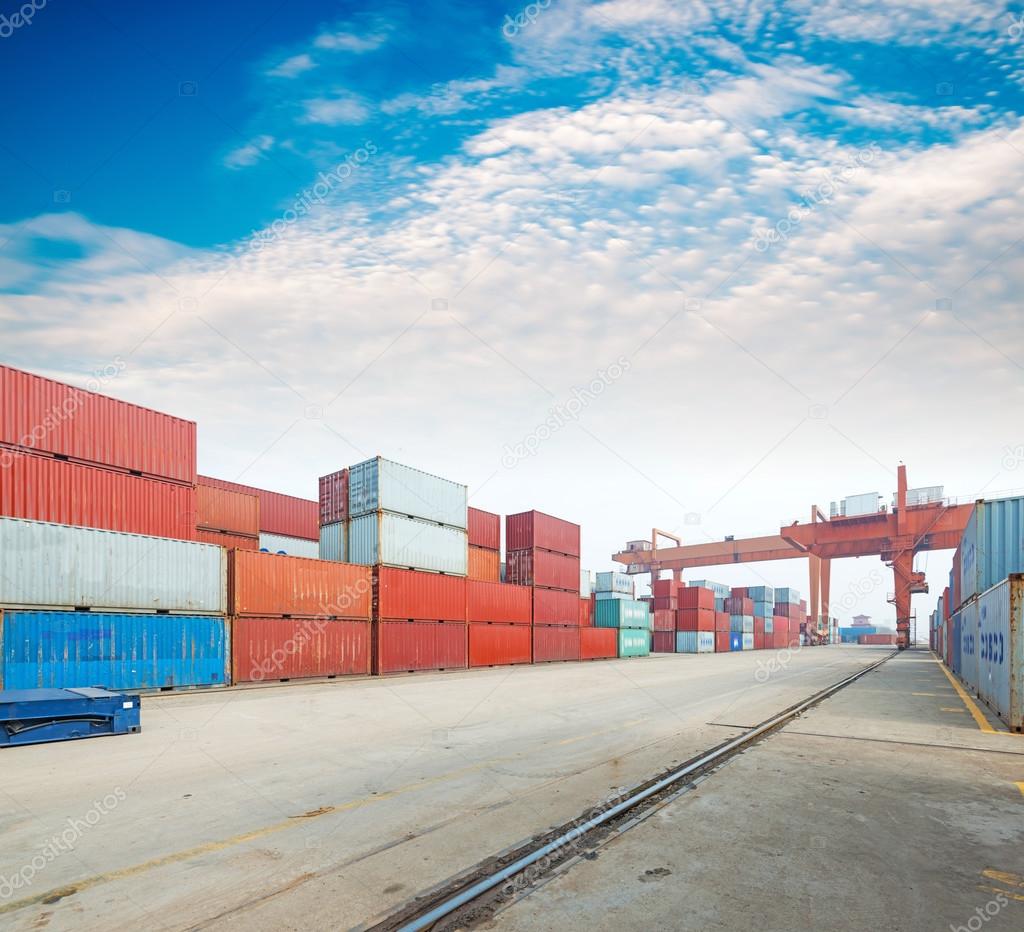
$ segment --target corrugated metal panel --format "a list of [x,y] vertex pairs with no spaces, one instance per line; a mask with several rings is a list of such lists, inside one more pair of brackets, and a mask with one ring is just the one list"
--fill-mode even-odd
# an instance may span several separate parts
[[529,511],[506,516],[506,550],[519,550],[539,548],[578,557],[580,553],[580,529],[578,525],[537,511]]
[[468,545],[465,531],[385,512],[379,512],[351,519],[348,526],[348,557],[351,562],[369,565],[380,564],[462,575],[466,574],[468,566]]
[[234,682],[253,682],[310,677],[349,675],[369,675],[370,669],[371,622],[365,620],[292,619],[267,618],[235,618],[232,623],[232,666]]
[[467,526],[468,511],[466,486],[381,457],[376,457],[351,467],[349,477],[349,514],[351,518],[382,511],[444,524],[465,530]]
[[471,507],[467,509],[468,541],[470,545],[490,549],[496,551],[500,550],[500,543],[501,523],[499,515]]
[[701,587],[686,587],[679,590],[677,595],[678,609],[697,609],[714,610],[716,597],[712,590]]
[[467,625],[463,623],[410,621],[382,621],[373,623],[377,626],[375,672],[381,674],[449,669],[465,669],[467,665],[468,641]]
[[580,598],[580,610],[579,623],[581,627],[593,627],[593,600],[589,598]]
[[650,632],[633,628],[619,628],[618,633],[618,657],[631,657],[648,656],[650,652]]
[[[614,600],[631,600],[633,597],[625,593],[599,591],[595,591],[593,594],[595,601]],[[650,597],[643,597],[640,601],[650,602]]]
[[199,482],[196,488],[196,526],[209,530],[214,530],[254,537],[259,535],[259,500],[257,496],[216,487]]
[[618,631],[613,629],[602,629],[591,627],[581,627],[580,632],[580,660],[608,659],[618,657]]
[[579,625],[578,594],[571,592],[559,590],[536,588],[533,591],[533,623],[544,625]]
[[595,607],[595,626],[613,628],[636,628],[650,630],[652,622],[651,614],[645,603],[635,600],[614,600],[597,600]]
[[64,608],[84,607],[146,611],[160,610],[193,613],[226,614],[226,552],[223,548],[197,543],[52,524],[0,518],[0,605]]
[[572,591],[578,595],[579,577],[580,570],[578,557],[566,555],[538,549],[530,550],[511,550],[506,553],[506,572],[508,580],[513,584],[528,585]]
[[731,594],[731,589],[728,585],[707,580],[694,580],[689,583],[687,587],[695,587],[704,588],[712,590],[716,598],[721,599],[728,598]]
[[258,538],[207,530],[199,528],[196,532],[196,540],[202,543],[210,544],[231,549],[257,550],[259,546]]
[[318,540],[319,518],[319,502],[257,488],[239,483],[206,476],[198,477],[204,484],[243,493],[256,495],[259,499],[260,523],[260,531],[313,540]]
[[580,584],[579,593],[581,598],[589,599],[593,590],[593,585],[590,570],[580,569]]
[[348,528],[347,521],[335,524],[320,527],[319,552],[320,559],[341,562],[347,562],[347,532]]
[[716,631],[716,612],[706,609],[683,608],[674,613],[675,629],[679,631]]
[[729,649],[731,652],[736,651],[742,651],[743,647],[743,636],[742,632],[732,632],[731,630],[730,634]]
[[498,551],[492,550],[470,545],[467,552],[468,558],[467,568],[469,578],[477,580],[500,582],[500,555]]
[[1024,576],[1015,575],[982,594],[978,601],[978,694],[1013,731],[1024,731]]
[[783,587],[774,589],[774,601],[777,603],[799,603],[800,599],[800,594],[798,590],[788,587]]
[[671,631],[658,630],[651,633],[651,653],[676,653],[676,631]]
[[680,631],[675,636],[676,640],[675,651],[681,653],[715,653],[715,633],[710,631]]
[[[652,613],[652,630],[657,631],[668,631],[675,632],[676,628],[676,612],[669,610],[661,610],[655,609]],[[711,618],[713,623],[713,612]]]
[[580,661],[581,629],[577,626],[558,626],[534,625],[531,629],[533,636],[533,659],[535,663],[562,661]]
[[376,602],[376,617],[387,619],[443,620],[465,622],[467,609],[467,580],[462,577],[384,567],[380,567],[378,571]]
[[[634,579],[626,574],[610,571],[596,573],[595,592],[612,592],[624,594],[631,598],[635,595]],[[667,580],[659,582],[672,582]]]
[[965,530],[961,543],[961,587],[959,595],[962,605],[974,596],[998,584],[1011,574],[1024,572],[1024,497],[977,502]]
[[270,616],[283,615],[356,618],[370,619],[372,599],[372,575],[369,568],[352,564],[248,551],[232,551],[229,556],[229,593],[230,615]]
[[742,650],[746,651],[754,649],[754,637],[753,633],[742,633]]
[[466,585],[467,619],[472,622],[506,622],[524,625],[530,624],[532,620],[532,607],[533,593],[530,587],[468,579]]
[[140,477],[42,456],[20,453],[13,455],[0,450],[0,516],[186,540],[195,539],[196,517],[196,492],[191,486]]
[[715,635],[715,652],[728,653],[731,649],[731,635],[728,631],[716,630]]
[[469,647],[468,662],[469,667],[477,667],[531,663],[532,657],[532,630],[529,626],[518,624],[469,623],[468,628]]
[[222,685],[227,682],[228,636],[225,618],[211,616],[110,614],[85,612],[31,612],[5,611],[2,620],[2,663],[0,667],[0,689],[101,687],[113,690]]
[[347,468],[319,478],[319,522],[321,526],[348,520],[348,502],[349,472]]
[[260,532],[258,540],[260,549],[275,554],[282,554],[306,558],[319,559],[320,542],[310,540],[265,532]]
[[728,612],[720,611],[715,611],[715,631],[728,632],[730,629],[730,621],[731,617]]
[[195,423],[8,367],[0,365],[0,443],[60,455],[88,463],[106,465],[150,476],[165,478],[191,486],[196,482],[196,427]]

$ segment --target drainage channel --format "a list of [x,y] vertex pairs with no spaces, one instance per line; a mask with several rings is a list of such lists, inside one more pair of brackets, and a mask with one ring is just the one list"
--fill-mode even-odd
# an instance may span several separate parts
[[900,652],[894,651],[877,662],[824,689],[734,738],[631,790],[625,798],[611,800],[586,812],[575,820],[546,833],[515,849],[490,858],[436,888],[424,892],[383,920],[364,928],[366,932],[419,932],[430,929],[464,929],[470,924],[490,918],[505,905],[565,862],[586,854],[581,852],[581,846],[593,848],[611,834],[637,821],[642,812],[653,808],[765,736],[786,724],[793,718],[878,668]]

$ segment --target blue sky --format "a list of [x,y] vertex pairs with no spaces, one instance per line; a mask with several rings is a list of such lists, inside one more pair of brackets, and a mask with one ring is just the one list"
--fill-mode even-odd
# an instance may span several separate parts
[[[579,518],[595,569],[620,542],[654,525],[685,529],[691,540],[769,531],[833,497],[894,486],[895,463],[909,462],[912,481],[966,495],[1023,485],[1005,454],[1024,441],[1003,413],[1022,401],[1020,194],[1024,184],[1024,9],[972,0],[895,0],[885,3],[623,0],[552,0],[543,7],[512,3],[48,3],[0,40],[4,87],[0,152],[0,359],[80,384],[115,358],[126,362],[109,393],[198,420],[202,469],[315,497],[315,476],[377,452],[467,481],[481,506],[507,512],[533,506]],[[622,357],[630,366],[526,457],[510,456],[571,396]],[[884,611],[883,592],[856,607]]]

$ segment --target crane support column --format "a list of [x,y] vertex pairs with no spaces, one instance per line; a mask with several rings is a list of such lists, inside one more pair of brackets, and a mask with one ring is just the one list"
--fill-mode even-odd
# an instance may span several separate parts
[[893,603],[895,607],[898,648],[904,649],[910,646],[910,617],[913,569],[913,551],[908,549],[895,554],[891,563],[894,575],[894,592]]
[[826,632],[828,632],[830,623],[830,579],[831,559],[820,559],[820,568],[821,614],[825,619]]

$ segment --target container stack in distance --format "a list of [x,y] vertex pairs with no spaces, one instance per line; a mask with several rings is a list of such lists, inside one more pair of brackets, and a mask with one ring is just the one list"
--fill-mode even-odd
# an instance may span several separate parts
[[617,572],[598,572],[596,576],[594,599],[594,622],[597,629],[613,630],[616,634],[617,654],[620,658],[649,656],[651,644],[652,613],[647,603],[635,598],[633,577]]
[[677,590],[678,607],[675,615],[676,647],[679,653],[710,653],[719,649],[719,643],[724,640],[723,650],[729,650],[729,616],[727,612],[715,609],[720,599],[712,585],[718,585],[701,580],[705,585],[687,585],[680,580]]
[[196,497],[196,535],[198,540],[215,545],[246,550],[260,550],[259,499],[257,495],[235,491],[208,484],[202,476],[197,478]]

